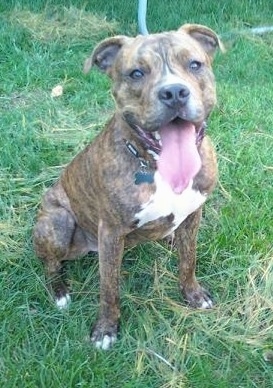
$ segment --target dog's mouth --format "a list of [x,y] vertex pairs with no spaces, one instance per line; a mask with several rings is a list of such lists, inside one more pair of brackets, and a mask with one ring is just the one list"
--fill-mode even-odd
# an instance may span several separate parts
[[201,167],[201,160],[198,148],[204,136],[205,127],[205,123],[198,125],[177,117],[170,122],[164,125],[158,130],[153,132],[144,130],[138,126],[135,126],[135,129],[150,154],[152,154],[156,161],[158,170],[164,180],[168,182],[175,193],[180,193],[188,186],[190,182],[197,174]]

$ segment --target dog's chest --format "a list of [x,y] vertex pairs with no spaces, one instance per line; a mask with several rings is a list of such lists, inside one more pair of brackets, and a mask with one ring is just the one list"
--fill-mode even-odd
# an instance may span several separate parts
[[150,222],[157,220],[162,217],[173,215],[173,219],[171,223],[170,228],[166,233],[167,236],[178,227],[187,217],[201,206],[205,201],[207,196],[199,191],[192,189],[192,181],[188,186],[181,194],[174,193],[169,184],[162,179],[158,171],[154,175],[156,191],[153,193],[148,201],[142,205],[141,210],[135,214],[135,217],[138,221],[138,227],[141,227]]

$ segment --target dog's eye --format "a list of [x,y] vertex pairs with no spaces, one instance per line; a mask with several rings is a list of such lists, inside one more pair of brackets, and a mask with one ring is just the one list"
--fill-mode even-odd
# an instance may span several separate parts
[[131,79],[132,78],[134,80],[140,80],[143,76],[144,78],[144,72],[142,70],[137,69],[133,70],[129,75]]
[[195,71],[197,71],[201,69],[202,65],[202,63],[201,62],[196,60],[192,60],[189,65],[190,70]]

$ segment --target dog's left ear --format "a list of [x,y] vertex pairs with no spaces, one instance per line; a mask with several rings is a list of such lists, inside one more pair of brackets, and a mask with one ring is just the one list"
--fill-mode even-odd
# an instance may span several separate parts
[[120,50],[125,43],[131,39],[125,36],[115,36],[115,37],[104,40],[96,46],[93,52],[90,57],[86,59],[83,70],[86,74],[95,64],[102,72],[104,72],[110,75],[112,66]]
[[190,35],[193,38],[199,42],[207,54],[211,57],[214,55],[216,50],[219,49],[223,52],[225,52],[225,49],[223,44],[215,32],[209,28],[205,26],[197,24],[186,24],[181,27],[180,27],[178,31],[183,31]]

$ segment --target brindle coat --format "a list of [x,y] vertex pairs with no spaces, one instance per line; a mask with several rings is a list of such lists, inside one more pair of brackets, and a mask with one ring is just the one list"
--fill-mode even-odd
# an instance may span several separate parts
[[[63,302],[68,300],[68,290],[60,275],[63,261],[84,255],[91,251],[98,251],[100,266],[100,307],[99,316],[91,334],[92,341],[99,347],[108,348],[116,340],[118,321],[120,315],[119,302],[119,283],[120,269],[124,248],[149,240],[163,239],[172,229],[175,215],[162,216],[139,227],[139,220],[135,217],[156,191],[156,183],[134,184],[135,174],[139,169],[140,161],[126,147],[125,142],[129,142],[156,172],[156,161],[141,137],[136,134],[135,127],[140,127],[148,133],[154,132],[173,119],[173,110],[159,99],[159,92],[173,77],[188,85],[190,92],[191,104],[183,102],[179,108],[184,119],[193,122],[198,129],[208,117],[216,101],[214,77],[211,68],[214,51],[222,45],[215,33],[206,27],[198,25],[184,25],[178,31],[131,38],[119,36],[105,40],[96,47],[92,55],[85,63],[85,72],[95,65],[113,79],[113,92],[116,102],[116,113],[105,128],[90,145],[80,152],[64,170],[56,184],[45,193],[34,231],[34,242],[36,253],[44,262],[46,271],[54,296],[61,307]],[[210,308],[212,304],[208,293],[200,286],[195,277],[196,247],[196,239],[202,208],[197,204],[198,209],[188,216],[175,231],[175,236],[179,259],[179,280],[182,293],[191,306]],[[216,155],[209,139],[206,135],[198,145],[198,151],[201,157],[202,167],[193,180],[192,189],[206,196],[213,190],[217,177]]]

